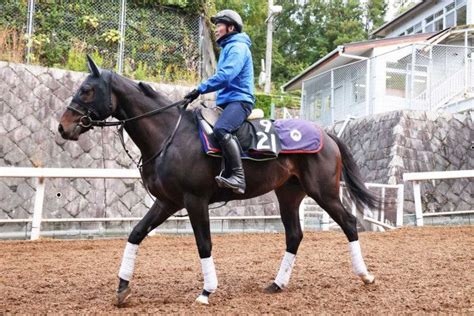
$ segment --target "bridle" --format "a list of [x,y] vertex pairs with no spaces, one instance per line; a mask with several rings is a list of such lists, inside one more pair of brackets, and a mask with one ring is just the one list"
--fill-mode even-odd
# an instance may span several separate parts
[[[107,86],[108,102],[107,109],[108,109],[107,113],[100,114],[95,106],[96,100],[88,102],[82,101],[77,93],[71,101],[86,109],[85,110],[69,105],[66,108],[80,115],[81,115],[78,125],[87,129],[95,127],[105,127],[118,126],[118,133],[123,147],[126,153],[129,157],[136,165],[141,173],[143,166],[147,164],[165,152],[174,137],[182,119],[182,116],[187,106],[193,101],[186,98],[161,108],[150,111],[134,117],[116,121],[106,121],[106,118],[114,114],[112,103],[110,88],[110,80]],[[136,121],[147,117],[154,116],[173,107],[179,107],[180,111],[180,115],[173,131],[168,137],[159,150],[151,157],[144,161],[141,156],[138,162],[134,160],[129,151],[126,147],[123,135],[123,130],[126,123]],[[94,120],[92,116],[99,117],[105,117],[105,119]]]

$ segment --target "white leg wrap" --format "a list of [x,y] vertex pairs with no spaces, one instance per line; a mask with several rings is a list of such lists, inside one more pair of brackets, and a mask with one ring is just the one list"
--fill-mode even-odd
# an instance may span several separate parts
[[288,252],[285,252],[284,257],[283,257],[279,271],[274,281],[280,288],[284,288],[288,285],[292,270],[295,260],[296,255],[292,254]]
[[202,272],[204,277],[204,290],[205,290],[210,293],[214,293],[216,291],[218,284],[215,267],[212,256],[207,258],[201,259]]
[[118,276],[122,279],[128,281],[132,280],[131,279],[133,274],[136,256],[137,255],[138,245],[132,244],[128,242],[127,243],[124,252]]
[[359,245],[359,241],[352,241],[354,242],[349,242],[349,247],[352,261],[352,265],[353,271],[356,275],[361,276],[367,275],[368,273],[366,266],[362,257],[360,243]]

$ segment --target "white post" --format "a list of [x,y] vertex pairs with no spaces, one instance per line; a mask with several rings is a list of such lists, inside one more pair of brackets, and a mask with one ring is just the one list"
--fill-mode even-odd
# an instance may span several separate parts
[[464,60],[464,66],[465,64],[464,71],[464,93],[467,93],[469,89],[468,84],[469,63],[469,58],[468,39],[468,32],[466,29],[465,33],[464,42],[465,49]]
[[335,107],[334,109],[335,104],[334,95],[335,97],[334,84],[334,72],[335,71],[331,70],[331,106],[330,104],[331,110],[331,125],[334,124],[334,117]]
[[422,208],[421,197],[420,182],[418,181],[414,181],[413,184],[414,195],[415,205],[416,225],[417,226],[423,226],[423,221]]
[[399,227],[403,226],[403,217],[404,197],[404,187],[405,186],[401,185],[398,187],[397,198],[397,211],[396,226]]
[[311,119],[305,115],[305,99],[306,95],[305,90],[305,81],[303,81],[302,84],[301,94],[300,107],[300,118],[309,119]]
[[121,8],[119,26],[120,39],[119,42],[118,59],[117,64],[118,62],[118,66],[117,70],[118,74],[122,74],[123,68],[124,47],[125,29],[126,7],[126,2],[125,0],[121,0]]
[[36,240],[39,238],[40,234],[41,223],[44,197],[45,185],[45,178],[37,178],[36,194],[35,197],[34,210],[32,222],[32,227],[30,239],[32,240]]
[[303,232],[305,229],[305,210],[306,206],[304,198],[300,204],[299,209],[299,217],[301,229]]
[[382,197],[381,198],[381,202],[380,219],[378,219],[382,222],[384,222],[385,218],[384,207],[385,209],[385,187],[382,187],[381,192]]
[[268,16],[267,27],[266,50],[266,68],[265,75],[266,77],[264,91],[265,94],[270,94],[271,88],[271,74],[272,52],[272,44],[273,22],[273,18],[272,14],[273,0],[268,0]]
[[413,109],[414,103],[414,87],[415,73],[416,67],[415,69],[416,57],[416,47],[414,43],[412,46],[411,66],[411,71],[410,90],[410,108]]
[[324,231],[328,231],[329,229],[329,221],[330,219],[328,213],[325,211],[323,211],[322,222],[322,230]]
[[370,88],[371,81],[370,79],[371,73],[371,59],[367,59],[366,64],[367,62],[366,69],[366,87],[365,91],[366,97],[366,115],[372,114],[370,112]]
[[32,39],[31,39],[33,31],[33,18],[35,6],[34,0],[29,0],[28,3],[28,15],[27,20],[28,18],[27,27],[27,41],[26,62],[28,64],[30,63],[31,51]]

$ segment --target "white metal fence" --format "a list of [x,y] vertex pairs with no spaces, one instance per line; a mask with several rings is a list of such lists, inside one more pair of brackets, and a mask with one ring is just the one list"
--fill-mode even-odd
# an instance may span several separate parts
[[[25,232],[24,237],[29,236],[33,240],[38,239],[40,235],[55,236],[54,227],[52,232],[42,234],[42,224],[52,223],[56,224],[67,223],[117,223],[130,222],[129,231],[132,223],[139,221],[142,217],[93,217],[83,218],[79,217],[63,218],[52,218],[43,216],[43,204],[46,186],[46,179],[62,178],[115,179],[140,179],[139,170],[125,169],[56,168],[38,168],[0,167],[0,178],[32,178],[36,180],[33,215],[29,218],[18,218],[0,219],[0,224],[31,224],[31,232]],[[377,193],[385,201],[390,200],[394,202],[387,208],[383,207],[379,210],[364,210],[363,214],[357,214],[355,204],[351,202],[344,187],[341,187],[341,199],[348,209],[361,220],[369,222],[370,227],[364,227],[371,230],[383,230],[383,228],[392,228],[403,225],[403,204],[404,198],[403,185],[389,185],[368,183],[366,187],[381,191]],[[279,214],[270,216],[227,216],[211,217],[211,230],[219,232],[250,232],[281,231],[282,227]],[[307,201],[300,204],[300,222],[303,228],[328,230],[332,224],[326,212],[318,211],[320,216],[319,221],[316,226],[310,221],[306,221],[306,212],[312,207]],[[165,224],[171,224],[164,228],[159,226],[158,231],[162,232],[185,233],[192,232],[188,218],[172,217]],[[70,235],[76,235],[76,230],[72,229]],[[68,235],[68,232],[62,232],[57,235]],[[7,233],[0,236],[9,237]],[[235,225],[234,222],[240,222],[240,225]],[[105,230],[101,227],[98,232]],[[18,233],[13,235],[18,238]]]
[[441,109],[451,111],[474,107],[474,47],[446,45],[412,44],[393,51],[336,68],[304,81],[303,84],[301,116],[327,126],[351,116],[357,117],[395,110],[407,109],[420,110],[436,110]]
[[468,210],[464,210],[445,212],[425,212],[423,211],[421,195],[421,181],[432,181],[442,179],[451,179],[470,178],[474,178],[474,170],[457,170],[455,171],[433,172],[428,172],[406,173],[403,176],[403,180],[406,182],[410,181],[413,182],[413,191],[415,203],[415,208],[416,226],[423,226],[424,224],[423,217],[441,216],[460,215],[474,214],[474,209]]

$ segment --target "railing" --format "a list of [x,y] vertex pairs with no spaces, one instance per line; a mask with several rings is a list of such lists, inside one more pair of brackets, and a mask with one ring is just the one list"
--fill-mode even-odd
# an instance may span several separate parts
[[431,89],[431,100],[432,108],[434,109],[438,108],[455,97],[461,93],[465,90],[465,68],[461,68],[448,78],[436,86]]
[[[11,223],[32,223],[30,239],[35,240],[40,237],[41,223],[89,222],[116,222],[139,221],[142,217],[127,217],[95,218],[42,218],[45,189],[45,178],[78,178],[101,179],[140,179],[139,171],[134,169],[103,169],[81,168],[44,168],[0,167],[0,178],[36,178],[37,184],[34,205],[33,217],[26,219],[0,219],[0,224]],[[281,216],[228,216],[210,217],[210,221],[221,221],[223,230],[223,222],[234,220],[244,221],[249,220],[264,220],[262,221],[279,219]],[[300,208],[300,220],[302,223],[302,228],[304,228],[304,204]],[[167,221],[185,221],[189,220],[188,218],[176,217],[171,217]]]
[[[378,210],[374,210],[364,209],[361,219],[377,226],[379,230],[383,231],[386,229],[394,229],[403,225],[404,194],[404,184],[398,184],[392,185],[390,184],[366,183],[366,188],[377,188],[381,190],[380,196],[381,198],[381,208]],[[387,189],[396,189],[396,221],[395,226],[390,223],[387,223],[385,218],[386,192]],[[323,211],[322,214],[322,230],[325,231],[329,230],[331,226],[335,225],[335,222],[331,222],[329,215]],[[358,216],[356,205],[352,200],[350,210],[354,216]],[[341,200],[343,195],[343,191],[347,189],[341,185],[340,190],[340,194]],[[344,185],[344,182],[340,183]]]
[[413,188],[415,204],[415,208],[416,226],[424,226],[423,217],[434,216],[456,215],[469,214],[474,214],[474,210],[453,211],[447,212],[439,212],[429,213],[423,212],[421,198],[421,190],[420,185],[421,181],[433,180],[442,179],[449,179],[472,178],[474,177],[474,170],[459,170],[455,171],[450,171],[428,172],[406,173],[403,175],[403,179],[405,182],[412,181],[413,183]]
[[[81,223],[86,222],[90,223],[95,222],[128,222],[139,221],[142,217],[111,217],[89,218],[43,218],[43,205],[47,178],[73,178],[106,179],[139,179],[140,177],[138,170],[126,169],[101,169],[79,168],[33,168],[11,167],[0,167],[0,178],[36,178],[36,190],[34,206],[33,217],[24,219],[0,219],[0,224],[11,223],[31,223],[31,229],[30,240],[37,240],[40,236],[42,223],[67,223],[74,222]],[[385,189],[394,187],[397,191],[397,226],[401,226],[402,222],[403,202],[403,185],[391,185],[368,183],[367,187],[381,188],[382,192],[381,197],[385,198]],[[240,221],[255,220],[263,220],[265,225],[266,220],[273,220],[280,219],[280,215],[274,215],[270,216],[228,216],[210,217],[210,221],[221,221],[221,231],[224,232],[224,221]],[[382,228],[395,228],[384,222],[384,210],[382,206],[382,209],[373,211],[365,210],[364,215],[365,220]],[[300,206],[299,210],[300,214],[300,221],[303,231],[305,223],[305,210],[307,206],[303,201]],[[323,212],[322,230],[328,230],[329,217],[326,212]],[[167,221],[179,222],[188,221],[188,218],[178,217],[171,217]],[[354,202],[351,209],[353,214],[357,213]],[[341,198],[343,189],[341,187]]]

